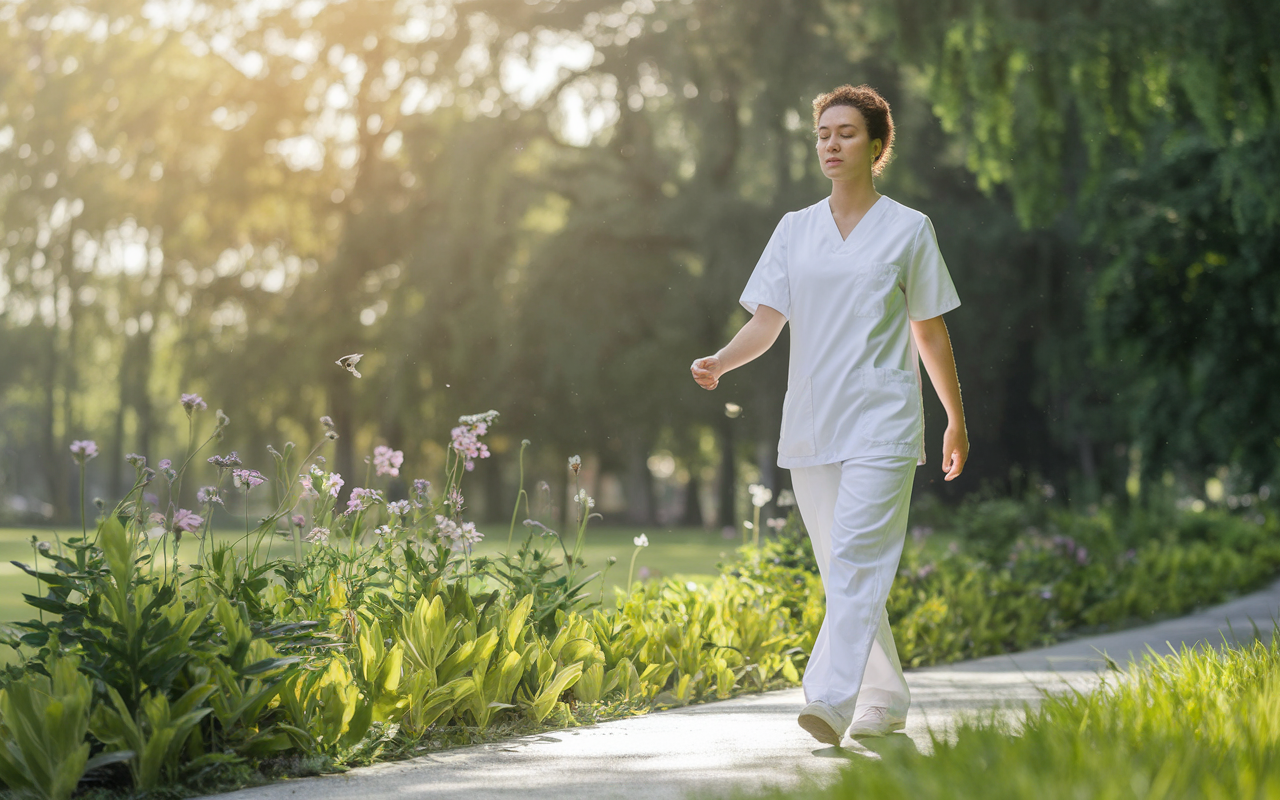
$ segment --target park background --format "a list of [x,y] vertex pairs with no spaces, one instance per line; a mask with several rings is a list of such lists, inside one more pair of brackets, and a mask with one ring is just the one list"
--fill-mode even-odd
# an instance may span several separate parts
[[[67,443],[92,437],[106,456],[87,466],[87,495],[115,501],[132,483],[126,453],[176,457],[187,436],[178,394],[197,391],[232,418],[227,441],[252,467],[270,464],[262,443],[312,445],[327,413],[342,433],[329,455],[334,470],[354,475],[376,443],[404,450],[409,474],[436,472],[457,416],[496,408],[492,453],[471,481],[470,511],[485,522],[502,519],[516,490],[518,442],[531,439],[526,474],[549,483],[559,517],[569,514],[567,455],[583,455],[585,484],[608,522],[721,529],[749,516],[748,482],[785,489],[788,475],[774,466],[786,364],[787,337],[709,394],[692,383],[687,364],[721,346],[747,318],[736,300],[778,218],[830,192],[814,156],[810,99],[841,83],[870,83],[891,102],[899,138],[878,190],[931,216],[963,305],[949,316],[973,454],[961,481],[942,482],[939,449],[945,418],[932,388],[925,389],[928,464],[917,472],[916,497],[954,505],[969,493],[1042,493],[1084,508],[1132,503],[1154,493],[1185,506],[1238,503],[1274,477],[1280,445],[1277,236],[1276,16],[1249,5],[1069,3],[1049,9],[1015,2],[583,2],[137,3],[9,2],[0,12],[0,512],[8,525],[78,523],[78,476]],[[363,352],[357,380],[334,359]]]
[[[0,783],[55,798],[199,794],[799,684],[826,609],[815,560],[775,462],[788,339],[707,393],[691,381],[689,363],[720,348],[747,318],[736,300],[779,218],[829,193],[813,152],[811,98],[842,84],[871,84],[892,103],[898,138],[878,190],[930,216],[963,305],[949,315],[972,452],[960,480],[941,480],[942,407],[925,388],[927,464],[916,473],[909,537],[887,608],[904,666],[951,663],[1173,617],[1267,585],[1279,574],[1280,357],[1280,6],[1260,0],[899,1],[291,0],[16,0],[0,5],[0,585]],[[1046,782],[1044,750],[1022,750],[1031,786],[1083,797],[1081,775],[1135,787],[1148,778],[1237,798],[1257,775],[1280,787],[1274,724],[1280,643],[1174,661],[1159,704],[1102,692],[1030,720],[1054,736],[1066,779]],[[1087,729],[1093,705],[1136,723],[1131,752]],[[908,763],[878,775],[936,775],[951,797],[955,773]],[[1185,709],[1219,709],[1211,726]]]

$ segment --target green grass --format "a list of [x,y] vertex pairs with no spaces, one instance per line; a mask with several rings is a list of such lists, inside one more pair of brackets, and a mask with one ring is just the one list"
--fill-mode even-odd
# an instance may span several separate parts
[[854,756],[834,785],[810,785],[795,791],[732,795],[789,800],[803,798],[902,800],[956,799],[1009,800],[1040,797],[1046,800],[1211,798],[1237,800],[1280,797],[1280,632],[1266,644],[1259,640],[1238,649],[1201,647],[1166,656],[1150,655],[1136,672],[1114,675],[1100,688],[1090,693],[1049,698],[1028,717],[1019,735],[992,719],[962,722],[953,737],[934,735],[932,756],[922,756],[904,735],[869,741],[880,760]]
[[[732,562],[742,538],[724,539],[718,531],[709,532],[699,528],[648,527],[608,527],[588,528],[583,553],[588,568],[583,577],[604,568],[608,556],[615,556],[619,561],[604,575],[606,603],[613,598],[613,587],[621,588],[626,580],[628,564],[635,549],[633,538],[644,532],[650,543],[636,557],[636,579],[640,579],[642,566],[648,569],[646,580],[670,578],[701,583],[709,581],[718,573],[716,562]],[[55,534],[64,540],[81,534],[79,529],[52,529],[0,528],[0,621],[26,620],[34,616],[34,610],[24,603],[22,593],[35,593],[35,580],[10,563],[15,560],[27,564],[33,563],[31,536],[43,541],[55,541]],[[473,556],[495,555],[506,549],[509,525],[494,524],[478,526],[487,536],[473,548]],[[221,530],[215,532],[215,541],[231,544],[243,536],[243,531]],[[180,552],[184,561],[195,557],[197,546],[195,539],[187,539]],[[277,539],[272,551],[274,556],[288,556],[293,550],[288,542]],[[602,580],[598,578],[588,586],[598,598]],[[526,530],[517,525],[513,550]],[[562,557],[562,550],[551,540],[542,540]],[[572,550],[573,536],[566,534],[566,545]]]

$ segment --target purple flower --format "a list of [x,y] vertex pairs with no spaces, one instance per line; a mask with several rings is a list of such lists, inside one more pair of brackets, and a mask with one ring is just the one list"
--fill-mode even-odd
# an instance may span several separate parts
[[171,468],[172,464],[171,460],[167,459],[162,459],[157,465],[159,469],[163,470]]
[[430,482],[424,479],[414,479],[412,492],[413,494],[415,507],[422,509],[424,502],[427,498],[430,487]]
[[216,455],[209,458],[208,462],[221,469],[240,467],[242,463],[238,456],[237,451],[232,451],[229,455],[225,456]]
[[403,517],[410,514],[411,506],[408,500],[400,500],[387,504],[387,509],[390,514]]
[[1040,592],[1040,598],[1047,600],[1052,599],[1054,593],[1049,589],[1045,589]]
[[201,526],[204,522],[203,518],[191,511],[184,509],[178,509],[174,516],[172,526],[175,531],[192,532]]
[[197,499],[200,504],[204,505],[214,503],[223,504],[218,488],[214,486],[205,486],[197,491]]
[[190,393],[183,393],[180,398],[180,402],[189,417],[194,410],[203,410],[207,409],[207,404],[199,395]]
[[389,475],[395,477],[399,475],[399,468],[402,464],[404,453],[399,450],[394,450],[386,446],[379,446],[374,449],[373,461],[377,475]]
[[436,520],[438,531],[438,535],[442,543],[447,542],[451,550],[456,552],[469,549],[471,544],[482,539],[484,535],[476,531],[474,523],[464,523],[460,525],[456,522],[441,515],[437,515]]
[[464,506],[464,499],[457,487],[452,487],[445,501],[445,505],[449,507],[455,514],[460,513]]
[[89,460],[95,457],[98,453],[97,443],[92,440],[74,440],[70,446],[70,450],[75,460],[82,465]]
[[368,488],[355,487],[351,491],[347,506],[346,515],[359,511],[363,511],[382,499],[380,492]]
[[233,480],[235,487],[246,486],[246,491],[265,482],[265,478],[261,473],[256,470],[250,469],[235,469],[232,473]]
[[305,517],[300,514],[295,514],[291,520],[293,525],[298,528],[302,528],[305,524]]
[[915,577],[920,580],[928,577],[931,573],[935,571],[935,565],[931,563],[925,565],[918,570],[917,571]]
[[474,470],[474,458],[487,458],[490,454],[487,446],[480,442],[478,437],[486,434],[489,424],[498,416],[498,412],[492,410],[483,414],[464,416],[459,418],[460,425],[452,429],[451,434],[453,448],[464,461],[465,468],[469,471]]
[[1076,550],[1076,559],[1079,564],[1083,565],[1087,563],[1087,549],[1081,546]]
[[158,505],[158,497],[156,494],[148,492],[143,493],[143,498],[144,502],[153,505]]

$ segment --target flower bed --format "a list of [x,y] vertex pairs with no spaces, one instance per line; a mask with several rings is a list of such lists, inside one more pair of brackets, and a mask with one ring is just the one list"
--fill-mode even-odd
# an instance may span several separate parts
[[[39,550],[40,564],[25,567],[40,589],[26,599],[38,617],[19,625],[9,641],[23,658],[0,675],[0,778],[9,788],[65,798],[78,786],[96,785],[106,792],[200,792],[410,755],[432,749],[579,724],[799,683],[824,613],[821,585],[796,514],[760,545],[740,547],[739,558],[706,587],[672,580],[634,585],[608,602],[584,588],[595,578],[581,558],[594,500],[579,490],[575,529],[564,535],[531,518],[515,525],[530,501],[521,481],[505,550],[495,557],[471,557],[479,532],[464,517],[463,478],[488,451],[481,441],[497,414],[464,417],[453,431],[442,487],[415,479],[406,497],[391,499],[388,485],[353,487],[345,503],[338,502],[347,479],[329,470],[315,450],[299,459],[292,444],[275,451],[272,477],[244,466],[236,453],[209,457],[219,480],[196,491],[199,508],[180,508],[184,474],[229,421],[219,412],[211,435],[200,445],[194,438],[204,400],[184,395],[193,437],[181,465],[130,456],[138,477],[126,497],[82,536]],[[1280,554],[1266,526],[1227,517],[1199,517],[1164,538],[1126,536],[1068,515],[1012,538],[1000,557],[957,551],[925,564],[916,548],[908,550],[889,606],[904,663],[914,666],[1033,646],[1082,628],[1183,610],[1257,584],[1276,572]],[[271,490],[276,507],[232,545],[210,543],[212,510]],[[399,476],[404,454],[382,445],[369,457],[365,484]],[[73,444],[72,455],[83,466],[98,450],[86,439]],[[287,540],[286,557],[262,556],[266,540]],[[324,417],[324,444],[339,435]]]
[[[13,703],[0,728],[0,742],[21,755],[0,765],[0,778],[10,787],[66,798],[80,779],[123,791],[194,791],[233,786],[274,774],[333,769],[448,746],[797,683],[822,615],[818,576],[796,572],[806,604],[769,584],[723,575],[708,586],[667,581],[637,586],[608,603],[584,589],[595,577],[580,557],[594,500],[579,490],[576,529],[566,536],[528,518],[515,537],[523,486],[517,497],[507,549],[496,557],[471,557],[477,528],[464,519],[463,478],[488,451],[481,441],[497,413],[464,417],[454,430],[442,488],[415,480],[407,498],[389,499],[384,488],[353,487],[344,505],[338,501],[347,479],[327,469],[315,450],[298,460],[292,443],[276,452],[274,478],[245,467],[237,453],[209,457],[219,481],[196,492],[200,508],[180,508],[183,478],[201,449],[216,440],[229,421],[220,412],[212,434],[178,465],[129,456],[138,476],[127,497],[81,536],[40,550],[42,564],[24,567],[41,589],[26,599],[40,617],[21,624],[10,642],[25,658],[5,671],[0,703]],[[274,489],[275,510],[246,529],[239,542],[213,546],[209,536],[213,507]],[[382,446],[368,460],[373,479],[398,477],[404,454]],[[27,700],[47,675],[77,702],[58,705]],[[291,556],[263,558],[262,543],[287,538]],[[188,394],[182,400],[195,429],[204,401]],[[82,440],[72,450],[81,467],[98,452]],[[325,417],[325,443],[339,435]],[[192,538],[198,539],[194,558],[184,556]]]

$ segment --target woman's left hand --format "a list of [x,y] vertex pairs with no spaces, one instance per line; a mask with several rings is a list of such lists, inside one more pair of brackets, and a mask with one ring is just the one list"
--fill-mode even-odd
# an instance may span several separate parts
[[957,425],[949,424],[944,433],[943,444],[943,455],[941,467],[946,474],[944,480],[949,481],[960,475],[967,460],[969,449],[969,444],[966,430],[963,424]]

